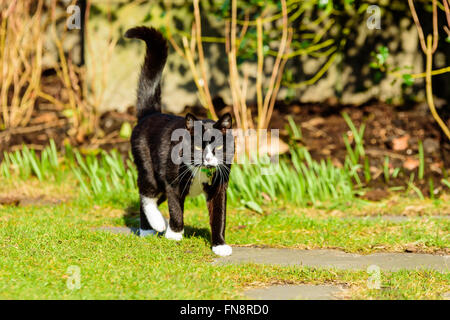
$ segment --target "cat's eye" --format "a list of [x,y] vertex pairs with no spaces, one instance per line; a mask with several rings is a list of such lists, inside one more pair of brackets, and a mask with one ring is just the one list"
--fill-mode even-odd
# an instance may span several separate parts
[[202,148],[198,146],[194,146],[195,150],[197,150],[201,151],[202,149]]
[[223,146],[219,146],[214,149],[219,150],[223,149]]

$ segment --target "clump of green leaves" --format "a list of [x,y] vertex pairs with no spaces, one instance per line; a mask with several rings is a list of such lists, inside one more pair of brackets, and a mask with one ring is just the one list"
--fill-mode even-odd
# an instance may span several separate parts
[[256,211],[261,211],[260,205],[265,202],[287,201],[298,205],[305,206],[313,205],[320,206],[326,203],[342,203],[353,200],[358,191],[352,179],[352,173],[343,168],[339,168],[333,165],[330,160],[314,161],[305,147],[295,147],[290,149],[290,158],[284,157],[276,164],[271,164],[268,158],[260,160],[253,164],[249,162],[239,165],[234,165],[231,175],[228,194],[231,201],[235,203],[239,203]]
[[36,155],[35,150],[30,150],[26,145],[22,149],[10,153],[4,152],[3,157],[4,158],[0,166],[0,172],[4,177],[9,178],[16,173],[20,178],[25,180],[29,178],[33,175],[37,177],[40,181],[54,177],[58,179],[60,176],[60,161],[55,143],[52,139],[49,146],[43,150],[40,157]]
[[124,160],[116,149],[109,153],[103,151],[100,156],[89,155],[83,158],[77,150],[75,153],[76,164],[71,167],[80,184],[81,189],[84,193],[98,195],[115,191],[137,191],[137,172],[132,160],[132,156],[130,153],[128,159]]
[[[394,69],[388,62],[388,58],[390,53],[388,47],[384,46],[377,47],[377,51],[371,53],[373,60],[369,66],[375,70],[374,77],[374,82],[379,83],[385,74],[398,72],[403,71],[401,77],[403,85],[408,87],[414,85],[414,79],[410,72],[412,68],[411,66],[395,67]],[[393,84],[398,80],[395,78],[392,83]]]
[[389,54],[389,50],[388,47],[384,46],[380,46],[377,50],[376,52],[372,52],[371,55],[374,59],[370,64],[370,67],[374,69],[379,69],[383,72],[385,70],[387,66],[386,65]]

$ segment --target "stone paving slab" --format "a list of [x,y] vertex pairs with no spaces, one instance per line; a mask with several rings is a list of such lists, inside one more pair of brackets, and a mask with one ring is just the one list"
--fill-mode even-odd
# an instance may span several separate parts
[[383,270],[394,271],[402,269],[412,270],[417,269],[429,269],[444,272],[449,272],[450,255],[443,256],[428,254],[404,253],[376,253],[368,255],[362,255],[347,253],[337,250],[322,249],[316,250],[312,250],[264,248],[233,247],[233,253],[231,256],[215,259],[214,264],[229,264],[252,263],[266,264],[287,265],[299,265],[311,267],[328,268],[335,268],[345,270],[366,270],[368,266],[375,265],[379,267]]
[[[292,249],[233,247],[233,253],[230,257],[217,258],[213,263],[218,265],[225,264],[255,263],[285,265],[299,265],[311,267],[334,268],[345,270],[366,270],[368,266],[375,265],[384,270],[393,271],[403,269],[413,270],[418,269],[430,269],[445,272],[449,272],[449,255],[442,256],[427,254],[401,253],[376,253],[369,255],[362,255],[347,253],[337,250],[322,249],[318,250],[308,250]],[[249,299],[268,300],[337,300],[344,290],[342,287],[330,285],[312,285],[303,284],[299,285],[277,285],[264,288],[248,289],[244,293]],[[140,232],[137,228],[119,227],[99,227],[92,230],[110,232],[115,234],[136,235]],[[410,217],[395,217],[390,221],[404,221]],[[443,294],[443,299],[450,300],[450,293]]]
[[260,300],[336,300],[338,299],[337,295],[343,292],[342,288],[338,286],[326,285],[310,285],[303,284],[299,285],[277,285],[266,288],[250,289],[245,291],[244,293],[248,298]]
[[137,235],[139,234],[139,230],[138,228],[120,227],[110,227],[107,226],[103,227],[93,228],[93,231],[102,231],[109,232],[115,234]]

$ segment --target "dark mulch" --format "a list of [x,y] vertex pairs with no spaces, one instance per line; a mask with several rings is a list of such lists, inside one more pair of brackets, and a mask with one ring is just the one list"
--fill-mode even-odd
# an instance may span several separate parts
[[[440,187],[444,169],[450,169],[450,142],[440,129],[431,115],[426,104],[418,104],[414,106],[397,107],[377,102],[373,102],[362,106],[336,106],[324,104],[298,105],[294,104],[282,106],[276,112],[271,126],[282,129],[285,125],[287,116],[292,115],[297,124],[301,124],[303,136],[302,143],[308,148],[314,159],[331,158],[334,163],[339,166],[343,164],[347,152],[342,135],[347,135],[350,141],[353,137],[349,128],[342,116],[342,112],[348,113],[357,128],[363,123],[367,124],[364,136],[365,151],[368,155],[372,176],[376,178],[368,185],[374,189],[370,198],[374,200],[388,196],[386,188],[406,184],[409,179],[411,173],[415,172],[415,183],[425,195],[429,195],[429,180],[432,179],[435,188]],[[422,141],[425,155],[425,178],[419,182],[417,178],[419,141]],[[383,167],[386,157],[389,157],[389,166],[391,171],[395,168],[403,168],[402,172],[396,180],[391,178],[387,184],[384,178]],[[446,116],[446,122],[450,127],[450,116]]]

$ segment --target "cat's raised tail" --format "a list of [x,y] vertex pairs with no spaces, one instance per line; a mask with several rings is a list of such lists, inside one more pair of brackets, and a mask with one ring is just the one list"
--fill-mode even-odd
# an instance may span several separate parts
[[162,72],[166,63],[168,52],[167,41],[159,31],[155,29],[141,26],[130,29],[125,33],[125,37],[139,39],[145,41],[147,46],[146,55],[140,75],[137,96],[137,117],[140,119],[145,116],[154,112],[161,112],[161,89],[160,82]]

